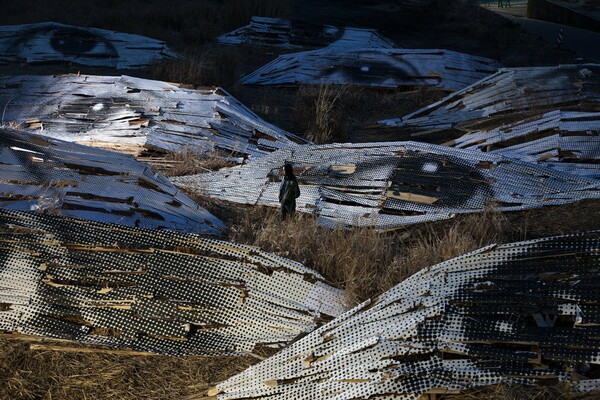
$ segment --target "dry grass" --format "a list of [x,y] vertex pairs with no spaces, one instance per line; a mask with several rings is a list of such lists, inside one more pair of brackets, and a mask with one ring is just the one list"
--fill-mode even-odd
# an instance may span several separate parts
[[9,340],[0,340],[0,400],[50,399],[101,399],[106,400],[171,399],[180,398],[200,392],[232,375],[243,370],[256,361],[247,357],[225,357],[213,358],[193,357],[179,358],[173,357],[121,356],[89,353],[85,354],[30,350],[28,343]]
[[146,159],[143,160],[151,163],[154,169],[162,173],[166,176],[179,176],[190,175],[218,170],[222,168],[234,165],[233,161],[229,161],[221,154],[214,152],[209,155],[196,153],[190,148],[178,153],[169,153],[163,156]]
[[378,232],[370,228],[357,228],[350,230],[337,229],[333,230],[320,226],[314,217],[297,213],[294,218],[281,222],[277,211],[263,207],[257,208],[239,208],[232,218],[229,240],[258,246],[266,250],[298,261],[317,270],[337,286],[345,289],[352,303],[356,304],[372,296],[382,293],[417,271],[421,269],[489,244],[503,241],[507,219],[503,215],[494,213],[477,214],[460,217],[455,223],[427,224],[394,232]]
[[566,384],[562,384],[554,386],[541,387],[537,386],[533,387],[525,387],[517,385],[500,384],[493,386],[486,387],[479,389],[470,391],[464,394],[458,395],[445,395],[440,397],[440,400],[479,400],[483,399],[490,400],[589,400],[598,399],[600,394],[596,392],[592,393],[579,393],[575,392]]

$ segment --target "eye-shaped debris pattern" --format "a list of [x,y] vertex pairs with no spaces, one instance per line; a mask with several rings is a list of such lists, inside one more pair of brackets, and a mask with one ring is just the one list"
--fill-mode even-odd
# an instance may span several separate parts
[[545,114],[540,117],[535,117],[493,129],[470,132],[446,144],[460,148],[473,149],[504,155],[526,161],[537,163],[555,169],[595,179],[600,179],[600,113],[570,112],[557,110]]
[[562,65],[554,67],[503,68],[495,74],[480,81],[439,101],[403,117],[380,121],[374,128],[379,132],[396,133],[400,138],[417,137],[422,140],[443,142],[460,136],[469,131],[497,128],[533,116],[538,116],[554,110],[591,112],[600,112],[600,64],[582,64],[580,65]]
[[185,89],[174,84],[125,76],[85,76],[66,75],[62,76],[0,76],[0,105],[4,123],[15,123],[48,136],[87,145],[106,148],[138,155],[146,149],[168,152],[177,152],[189,150],[200,155],[219,150],[235,157],[259,157],[278,148],[307,142],[305,140],[267,123],[222,89],[214,87],[197,90]]
[[420,271],[374,300],[363,303],[264,361],[218,385],[208,393],[221,400],[246,399],[293,400],[308,399],[418,399],[425,394],[451,394],[469,389],[503,382],[530,385],[548,385],[560,382],[570,382],[579,390],[600,389],[600,380],[596,379],[600,370],[600,275],[600,231],[524,242],[489,246]]
[[159,60],[175,58],[179,56],[169,49],[165,42],[138,35],[116,32],[100,29],[74,26],[51,22],[21,25],[0,26],[0,63],[20,63],[37,64],[63,62],[96,67],[107,67],[121,70],[145,68],[154,62]]
[[451,218],[456,214],[480,212],[487,209],[502,211],[520,210],[575,202],[579,200],[600,197],[600,182],[577,175],[556,171],[533,164],[508,158],[503,155],[414,142],[314,145],[283,149],[246,165],[204,174],[174,178],[173,182],[180,187],[200,191],[209,196],[237,203],[279,206],[278,197],[285,162],[292,164],[302,193],[297,200],[298,211],[317,214],[324,225],[344,227],[357,226],[372,226],[379,229],[393,229],[405,225]]
[[186,196],[167,179],[128,155],[62,141],[22,131],[0,128],[0,208],[63,215],[97,221],[154,229],[169,229],[220,236],[225,230],[225,224]]
[[170,355],[237,355],[283,346],[300,334],[308,332],[345,311],[343,292],[328,285],[318,273],[298,263],[264,252],[257,248],[175,232],[138,229],[48,215],[0,210],[0,304],[0,330],[154,353]]
[[329,46],[343,49],[362,48],[394,48],[394,43],[381,35],[375,30],[347,27],[338,27],[327,25],[320,25],[299,21],[275,18],[253,16],[248,25],[218,37],[217,41],[222,44],[264,46],[277,47],[289,49],[315,49]]
[[447,50],[383,49],[359,48],[355,46],[350,49],[328,48],[304,52],[281,55],[276,59],[243,78],[240,83],[252,85],[290,85],[313,84],[330,84],[393,88],[413,88],[419,86],[427,86],[447,90],[456,90],[461,89],[497,71],[500,64],[490,59]]

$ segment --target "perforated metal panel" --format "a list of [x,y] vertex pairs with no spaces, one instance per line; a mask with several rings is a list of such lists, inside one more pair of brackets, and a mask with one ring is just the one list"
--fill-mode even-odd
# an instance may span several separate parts
[[217,41],[222,44],[244,44],[258,46],[266,46],[293,49],[311,49],[329,46],[333,47],[350,49],[359,47],[364,48],[394,48],[393,42],[379,34],[376,30],[313,24],[305,22],[283,19],[253,16],[248,25],[218,37]]
[[499,154],[525,161],[537,163],[552,169],[563,171],[595,179],[600,178],[600,113],[566,112],[557,110],[545,114],[540,117],[535,117],[489,130],[480,130],[468,133],[448,144],[460,148],[475,149]]
[[594,379],[600,369],[599,311],[600,307],[600,231],[509,244],[489,246],[420,271],[379,297],[360,305],[284,349],[277,354],[218,385],[210,393],[221,399],[265,399],[274,400],[327,399],[418,399],[422,394],[452,392],[504,382],[534,385],[547,385],[562,381],[576,381],[575,386],[582,390],[599,389],[598,380]]
[[286,162],[293,164],[302,195],[297,200],[298,210],[318,215],[321,222],[330,226],[373,226],[380,229],[391,229],[420,222],[452,218],[455,214],[479,212],[488,209],[503,211],[519,210],[573,202],[583,199],[600,197],[599,182],[564,172],[550,170],[541,166],[508,158],[502,155],[413,142],[311,145],[281,150],[243,166],[200,175],[174,178],[173,182],[178,186],[199,191],[209,196],[237,203],[278,206],[278,192],[282,177],[282,167]]
[[169,83],[123,76],[70,76],[10,76],[0,77],[0,102],[4,123],[10,122],[22,125],[28,130],[64,140],[138,155],[144,149],[179,152],[187,149],[199,154],[208,154],[217,148],[236,157],[259,157],[278,148],[306,142],[305,140],[267,123],[238,101],[223,90],[215,87],[198,90],[185,89]]
[[135,160],[132,156],[62,141],[22,131],[0,128],[0,208],[63,215],[92,220],[153,229],[169,229],[220,236],[225,230],[225,224],[185,195],[163,176],[154,172],[146,165]]
[[106,67],[118,69],[130,69],[145,68],[156,61],[178,57],[175,53],[168,48],[165,42],[138,35],[129,34],[94,28],[74,26],[51,22],[20,25],[0,26],[0,62],[40,64],[44,63],[63,62],[98,67]]
[[255,85],[337,84],[393,88],[404,87],[426,86],[449,90],[461,89],[497,71],[499,64],[493,60],[447,50],[394,49],[364,48],[357,45],[350,48],[331,48],[281,55],[276,59],[243,78],[240,83]]
[[262,347],[281,347],[299,335],[310,331],[346,310],[343,292],[328,285],[318,273],[296,262],[263,252],[258,248],[169,231],[146,230],[48,215],[0,210],[0,304],[0,330],[75,340],[81,342],[177,356],[194,354],[215,355],[248,353]]
[[380,121],[376,129],[380,131],[388,130],[397,134],[429,140],[446,140],[458,137],[468,131],[497,128],[528,117],[541,115],[553,110],[600,112],[600,64],[580,64],[548,67],[503,68],[493,75],[452,94],[441,100],[403,117]]

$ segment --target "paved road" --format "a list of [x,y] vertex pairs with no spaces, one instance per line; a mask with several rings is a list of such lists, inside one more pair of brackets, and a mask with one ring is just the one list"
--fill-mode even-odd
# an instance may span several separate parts
[[563,41],[562,48],[568,49],[574,52],[586,62],[600,62],[600,33],[554,23],[525,18],[527,1],[511,1],[512,7],[500,8],[497,7],[497,2],[483,4],[481,5],[520,24],[524,30],[530,33],[535,34],[550,44],[556,45],[559,32],[562,27],[563,31]]

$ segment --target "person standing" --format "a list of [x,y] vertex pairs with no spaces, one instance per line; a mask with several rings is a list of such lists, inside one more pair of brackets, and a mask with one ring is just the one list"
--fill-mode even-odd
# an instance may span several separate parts
[[298,183],[293,171],[292,165],[287,163],[284,165],[284,179],[281,185],[279,193],[279,201],[281,205],[281,217],[284,221],[288,215],[292,216],[294,214],[296,206],[296,200],[300,195],[300,191]]

